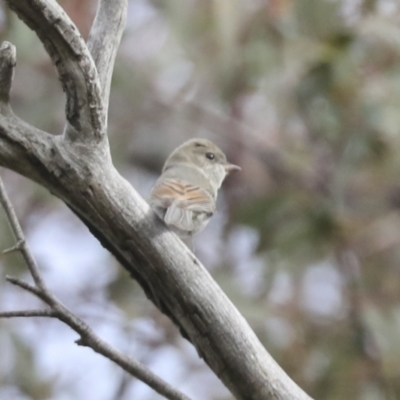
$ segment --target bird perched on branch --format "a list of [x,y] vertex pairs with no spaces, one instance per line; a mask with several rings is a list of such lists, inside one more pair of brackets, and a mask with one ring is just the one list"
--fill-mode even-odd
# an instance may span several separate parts
[[212,142],[206,139],[191,139],[181,145],[173,151],[166,161],[161,175],[150,192],[149,204],[159,217],[175,232],[184,240],[205,227],[216,210],[216,202],[218,191],[224,179],[230,172],[241,169],[239,166],[229,163],[224,153]]

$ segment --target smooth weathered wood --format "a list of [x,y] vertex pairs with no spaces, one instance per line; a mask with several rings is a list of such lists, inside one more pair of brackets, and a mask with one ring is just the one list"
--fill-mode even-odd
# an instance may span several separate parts
[[[262,345],[248,324],[201,264],[182,242],[151,212],[148,205],[116,170],[112,164],[107,140],[98,140],[98,133],[105,131],[106,122],[104,118],[97,117],[92,120],[87,115],[92,115],[87,109],[88,103],[78,102],[78,119],[83,118],[76,126],[85,126],[92,121],[92,126],[76,135],[52,136],[28,125],[9,112],[0,114],[0,165],[10,168],[41,184],[65,202],[81,219],[101,242],[137,280],[153,303],[174,321],[184,336],[192,342],[200,355],[238,399],[254,400],[269,399],[310,399],[286,374],[277,364]],[[56,35],[65,37],[56,41],[48,39],[46,35],[55,31],[48,26],[52,20],[39,14],[44,11],[37,6],[49,3],[55,10],[54,1],[30,0],[6,0],[23,19],[35,8],[35,23],[29,23],[42,40],[51,44],[46,46],[54,62],[66,63],[67,67],[58,68],[62,73],[61,79],[75,83],[74,90],[65,90],[69,103],[74,102],[70,97],[75,95],[80,98],[91,89],[95,117],[101,114],[105,103],[98,94],[99,75],[103,85],[109,85],[112,68],[107,60],[96,57],[96,28],[91,34],[92,50],[101,70],[98,74],[85,74],[82,70],[82,60],[78,60],[73,52],[53,49],[59,45],[62,50],[67,42],[71,46],[69,35],[78,35],[75,29],[56,30]],[[65,15],[59,13],[58,27],[67,24]],[[85,135],[84,143],[77,139],[81,133]],[[102,96],[108,96],[108,89],[103,87]],[[58,59],[53,55],[63,53],[64,58]],[[118,36],[109,43],[120,43]],[[6,53],[0,51],[0,58],[8,57]],[[87,78],[91,81],[85,84],[81,80]],[[115,2],[124,7],[125,1]],[[38,24],[39,20],[42,25],[39,34]],[[81,39],[77,37],[78,44],[81,49]],[[112,0],[103,0],[104,6]],[[4,74],[0,69],[0,82]],[[107,24],[99,19],[97,24]]]

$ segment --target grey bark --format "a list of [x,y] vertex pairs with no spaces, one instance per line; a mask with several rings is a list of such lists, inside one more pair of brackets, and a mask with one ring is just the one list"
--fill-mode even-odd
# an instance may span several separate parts
[[144,365],[138,361],[120,352],[98,337],[86,322],[81,319],[66,307],[51,291],[47,286],[43,278],[40,270],[29,247],[26,242],[24,234],[10,200],[9,200],[0,176],[0,202],[5,212],[12,232],[17,243],[1,253],[6,254],[15,251],[19,251],[23,257],[35,284],[28,283],[17,278],[6,276],[7,281],[28,292],[37,297],[45,303],[48,307],[41,309],[12,311],[0,312],[0,318],[37,317],[55,318],[64,323],[80,335],[80,339],[76,341],[77,344],[88,347],[111,360],[133,376],[139,379],[167,399],[172,400],[189,400],[191,399],[170,385],[152,372]]
[[174,321],[184,336],[193,343],[199,354],[238,399],[254,400],[269,399],[310,399],[287,375],[277,364],[262,345],[248,324],[201,264],[182,242],[151,212],[148,205],[125,179],[121,177],[113,166],[106,134],[107,126],[106,116],[112,70],[125,19],[127,0],[101,0],[89,41],[91,53],[73,24],[54,0],[5,0],[19,17],[37,33],[58,71],[67,99],[66,115],[67,125],[63,135],[55,136],[31,126],[13,114],[8,101],[15,60],[15,51],[12,45],[5,43],[0,50],[0,165],[11,169],[44,186],[68,205],[99,240],[137,280],[150,300]]

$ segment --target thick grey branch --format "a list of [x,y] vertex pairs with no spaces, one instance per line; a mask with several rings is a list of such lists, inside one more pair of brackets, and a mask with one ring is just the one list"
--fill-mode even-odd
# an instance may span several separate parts
[[[77,146],[69,140],[61,140],[31,127],[13,115],[3,113],[0,117],[0,164],[16,171],[40,183],[65,202],[81,219],[106,248],[110,250],[127,270],[135,277],[151,300],[178,325],[183,335],[192,342],[201,356],[238,399],[253,400],[267,399],[292,400],[306,400],[310,399],[285,373],[276,363],[262,345],[247,323],[201,264],[187,248],[150,210],[148,205],[118,173],[112,164],[107,143],[104,139],[99,146]],[[75,129],[75,138],[85,140],[86,136],[102,137],[105,124],[98,79],[91,59],[81,38],[54,1],[34,0],[6,0],[25,22],[35,30],[58,68],[68,98],[67,117]],[[103,95],[106,94],[111,65],[106,63],[102,72]],[[97,42],[95,28],[92,32],[91,44],[96,57]],[[83,343],[87,343],[86,337],[87,327],[80,331]],[[63,310],[62,305],[57,306],[58,313]],[[96,60],[102,65],[101,57]]]
[[74,314],[53,295],[46,286],[36,263],[27,244],[21,227],[15,213],[12,205],[7,195],[1,177],[0,180],[0,201],[5,211],[12,230],[18,242],[18,246],[23,255],[30,272],[34,279],[36,286],[30,284],[17,278],[7,277],[9,282],[27,291],[36,296],[46,303],[51,308],[47,310],[24,310],[18,311],[0,312],[0,318],[23,317],[49,317],[56,318],[63,322],[78,333],[81,337],[77,342],[78,344],[90,347],[96,352],[105,356],[120,366],[129,373],[147,384],[157,392],[171,400],[190,400],[189,398],[171,386],[156,375],[151,372],[148,368],[139,362],[126,356],[106,343],[98,337],[90,327],[81,319]]
[[[17,134],[20,127],[14,117],[1,116],[0,121],[0,139],[9,144],[8,157],[3,158],[4,147],[0,146],[0,163],[39,182],[68,204],[100,241],[138,281],[150,299],[179,326],[183,335],[191,341],[208,364],[238,399],[255,400],[263,399],[304,400],[309,398],[285,373],[267,352],[244,319],[200,263],[187,248],[150,210],[148,205],[118,173],[108,159],[95,149],[91,151],[85,147],[69,146],[69,142],[52,141],[49,145],[45,136],[39,134],[36,138],[32,135],[33,131],[26,131],[35,143],[31,146],[25,136]],[[1,129],[1,121],[6,129]]]
[[73,23],[55,0],[5,0],[10,7],[30,28],[34,30],[44,45],[58,71],[62,85],[67,97],[66,108],[66,115],[69,125],[66,133],[71,139],[84,141],[90,138],[102,139],[106,136],[105,123],[105,116],[98,77],[95,65],[86,44]]
[[[103,245],[113,253],[121,263],[139,282],[150,299],[179,326],[183,335],[191,341],[208,364],[238,399],[254,400],[265,399],[305,400],[309,398],[284,372],[269,355],[247,323],[201,264],[182,242],[162,224],[150,210],[148,205],[118,173],[113,167],[103,165],[97,170],[90,168],[95,175],[85,178],[81,177],[77,178],[73,167],[67,174],[71,173],[70,182],[76,190],[67,193],[60,183],[59,194],[71,207]],[[78,194],[86,187],[85,196]]]
[[88,47],[96,65],[102,89],[102,96],[105,113],[107,114],[111,82],[115,58],[126,22],[127,6],[128,0],[116,0],[112,1],[106,0],[100,0],[98,6],[96,16],[90,34],[88,42]]

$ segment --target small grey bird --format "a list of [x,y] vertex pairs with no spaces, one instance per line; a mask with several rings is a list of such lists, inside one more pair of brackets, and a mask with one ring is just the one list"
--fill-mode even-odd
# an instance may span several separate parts
[[235,170],[241,170],[239,166],[227,162],[225,154],[213,143],[209,140],[196,138],[185,142],[172,152],[166,161],[161,175],[150,192],[149,204],[159,217],[174,231],[183,239],[188,238],[205,227],[216,210],[216,202],[218,191],[227,174]]

